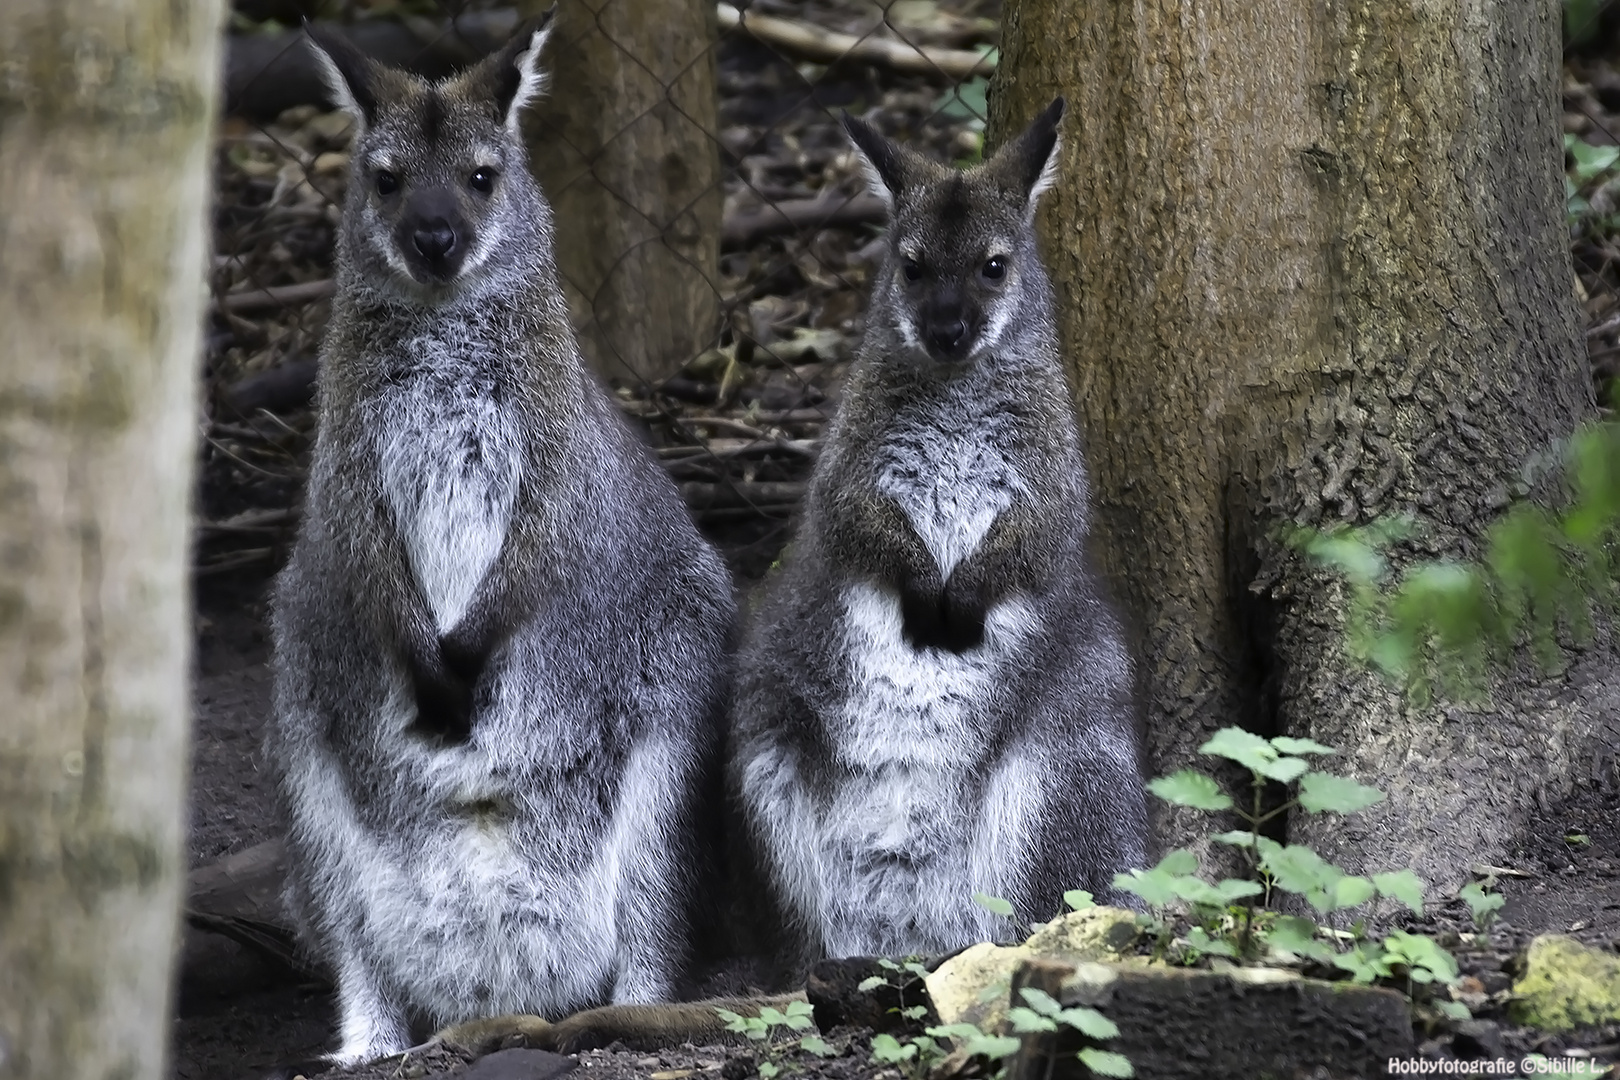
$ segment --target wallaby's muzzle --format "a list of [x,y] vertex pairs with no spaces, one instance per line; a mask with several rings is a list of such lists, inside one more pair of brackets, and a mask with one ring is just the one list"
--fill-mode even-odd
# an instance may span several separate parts
[[472,229],[456,205],[453,194],[431,191],[423,192],[404,209],[395,232],[395,241],[413,277],[425,283],[447,283],[459,275],[469,248]]

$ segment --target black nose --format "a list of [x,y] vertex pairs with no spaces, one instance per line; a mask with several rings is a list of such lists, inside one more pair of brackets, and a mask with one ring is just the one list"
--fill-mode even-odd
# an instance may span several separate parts
[[456,245],[456,233],[447,221],[441,219],[418,228],[414,233],[413,238],[414,245],[421,255],[430,261],[436,262],[442,260],[452,252]]
[[967,335],[967,323],[962,317],[956,317],[931,321],[927,333],[930,342],[938,351],[948,353],[954,351],[963,341]]

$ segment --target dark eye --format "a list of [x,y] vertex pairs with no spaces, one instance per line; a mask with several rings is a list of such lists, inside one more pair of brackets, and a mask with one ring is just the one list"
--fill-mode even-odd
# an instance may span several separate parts
[[1006,260],[1000,256],[995,256],[986,261],[981,269],[981,276],[989,281],[1000,281],[1006,274]]
[[919,264],[910,259],[904,259],[902,266],[902,270],[906,280],[913,282],[918,281],[922,276],[923,271]]
[[385,170],[379,170],[375,176],[375,184],[378,195],[386,197],[395,194],[399,188],[399,179],[396,174]]
[[473,173],[469,179],[469,184],[474,190],[483,194],[488,194],[492,192],[497,172],[491,168],[480,168]]

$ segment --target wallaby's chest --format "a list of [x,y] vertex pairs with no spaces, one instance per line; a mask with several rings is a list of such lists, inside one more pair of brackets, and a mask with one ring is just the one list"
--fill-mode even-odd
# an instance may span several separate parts
[[522,474],[522,431],[491,378],[451,365],[448,371],[421,370],[394,380],[376,402],[374,431],[382,484],[413,574],[440,634],[459,623],[504,544]]
[[951,401],[935,408],[900,417],[877,447],[875,466],[877,491],[897,501],[945,577],[977,549],[997,517],[1026,491],[1023,480],[1007,449],[1013,437],[1011,418],[990,408],[976,408],[963,402]]

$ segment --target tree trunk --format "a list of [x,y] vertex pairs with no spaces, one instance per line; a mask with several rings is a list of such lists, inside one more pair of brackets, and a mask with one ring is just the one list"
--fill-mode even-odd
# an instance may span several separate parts
[[[992,133],[1015,131],[1058,92],[1070,98],[1059,190],[1047,199],[1042,225],[1094,474],[1101,554],[1138,626],[1151,763],[1162,773],[1193,763],[1198,746],[1221,725],[1313,737],[1342,749],[1339,768],[1387,791],[1388,801],[1351,818],[1295,819],[1288,834],[1352,868],[1413,865],[1432,885],[1456,886],[1472,860],[1500,858],[1534,800],[1586,774],[1603,742],[1616,743],[1613,657],[1606,644],[1579,657],[1568,681],[1517,669],[1496,681],[1489,707],[1416,710],[1374,675],[1354,668],[1343,651],[1343,590],[1277,542],[1285,523],[1322,527],[1409,510],[1431,526],[1401,557],[1476,556],[1482,532],[1525,487],[1520,467],[1593,413],[1563,220],[1558,104],[1560,41],[1556,3],[1264,0],[1243,3],[1008,1],[1001,68],[992,92]],[[1163,814],[1164,840],[1178,844],[1209,831],[1203,816]]]
[[187,727],[187,510],[195,436],[194,410],[220,7],[214,0],[8,0],[0,10],[0,424],[0,888],[0,1077],[89,1080],[162,1077],[182,870]]
[[[661,382],[709,345],[717,330],[718,246],[722,208],[717,133],[714,4],[703,0],[560,0],[546,60],[552,91],[530,111],[524,126],[533,169],[558,216],[558,262],[585,353],[598,374],[634,385]],[[552,0],[528,0],[533,14],[545,9]]]

